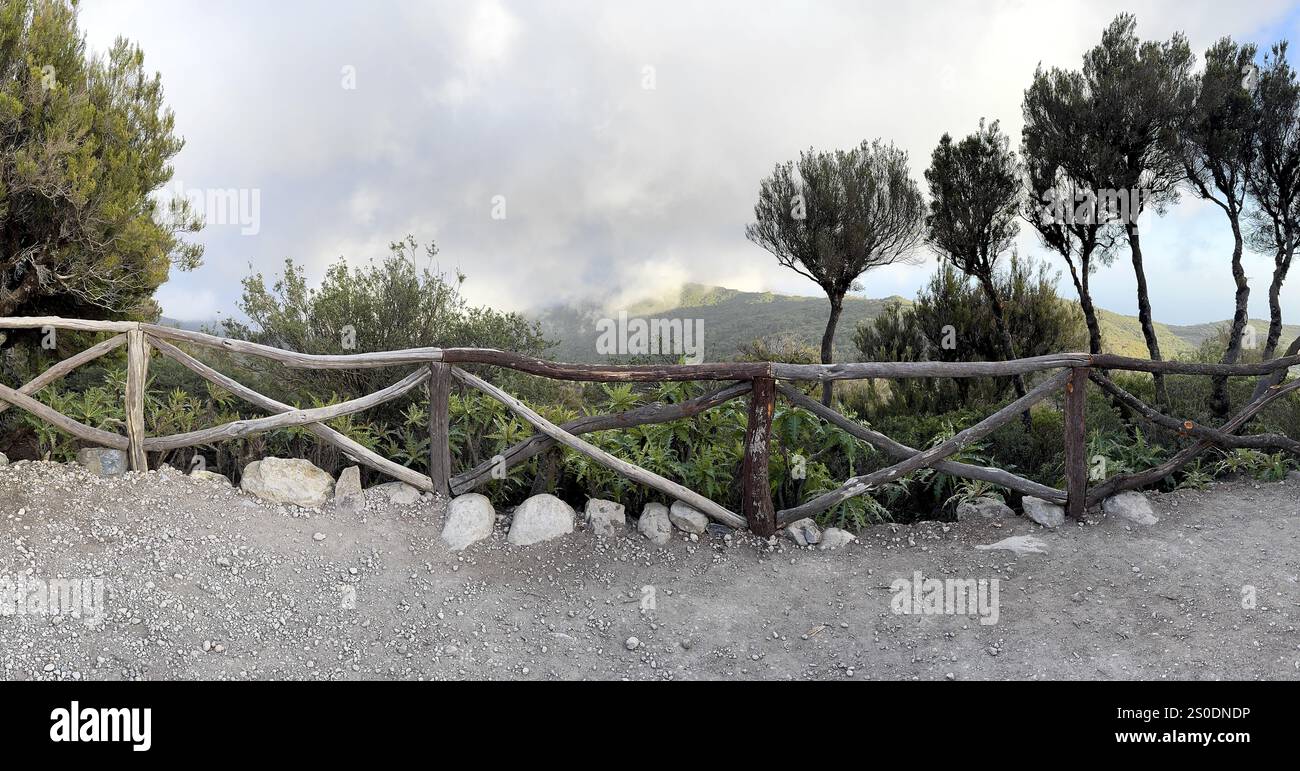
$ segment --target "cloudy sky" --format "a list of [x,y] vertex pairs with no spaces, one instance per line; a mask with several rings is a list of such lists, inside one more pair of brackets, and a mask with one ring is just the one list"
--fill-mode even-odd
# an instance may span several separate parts
[[[1266,45],[1279,38],[1300,39],[1300,13],[1289,3],[1033,1],[849,2],[468,0],[408,2],[83,0],[81,22],[93,48],[104,49],[120,34],[141,44],[149,67],[160,71],[186,147],[176,161],[174,188],[189,191],[241,190],[254,217],[209,212],[204,267],[172,278],[159,295],[167,315],[194,320],[231,312],[249,266],[269,275],[291,256],[316,276],[339,256],[358,263],[384,254],[388,243],[407,234],[440,245],[440,267],[465,271],[470,300],[511,310],[593,296],[618,304],[695,280],[743,289],[815,294],[820,290],[744,239],[760,178],[804,148],[842,149],[879,136],[906,148],[918,181],[940,134],[972,132],[981,118],[998,119],[1018,139],[1021,97],[1037,65],[1076,67],[1116,11],[1134,11],[1142,37],[1163,38],[1182,29],[1198,53],[1223,34]],[[1187,199],[1165,216],[1144,219],[1144,245],[1156,318],[1178,324],[1230,317],[1230,238],[1220,210]],[[1131,267],[1123,256],[1094,280],[1099,304],[1128,314],[1136,311]],[[890,268],[869,274],[864,295],[913,295],[934,263]],[[1270,258],[1251,255],[1252,315],[1265,318]],[[1300,276],[1285,292],[1288,320],[1300,317]],[[1044,254],[1026,233],[1022,249]]]

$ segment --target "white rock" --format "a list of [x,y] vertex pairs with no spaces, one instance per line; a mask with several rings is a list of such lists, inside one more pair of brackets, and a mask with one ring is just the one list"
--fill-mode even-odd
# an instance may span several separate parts
[[329,498],[334,488],[334,478],[305,459],[287,459],[270,457],[247,464],[240,483],[243,490],[261,499],[275,503],[291,504],[307,508],[321,507]]
[[1024,496],[1022,500],[1022,507],[1026,517],[1039,524],[1051,528],[1057,528],[1064,524],[1065,515],[1063,507],[1033,496]]
[[1135,491],[1126,491],[1105,499],[1102,503],[1103,512],[1109,517],[1117,517],[1141,526],[1147,526],[1154,525],[1159,521],[1145,495]]
[[605,537],[614,537],[623,532],[626,527],[625,507],[621,504],[601,499],[588,499],[584,508],[584,517],[586,522],[591,528],[594,534]]
[[573,532],[577,514],[569,505],[553,495],[542,493],[526,499],[515,511],[507,539],[511,543],[517,545],[527,545],[549,540]]
[[336,510],[344,513],[357,514],[365,510],[365,499],[361,484],[360,471],[359,467],[354,465],[346,468],[340,473],[335,486],[334,501]]
[[227,486],[231,485],[230,480],[225,476],[218,473],[205,470],[195,469],[190,472],[188,476],[197,480],[223,484]]
[[184,472],[168,464],[163,463],[155,472],[161,480],[169,482],[174,481],[185,476]]
[[671,540],[673,528],[668,509],[662,503],[651,502],[646,504],[638,521],[637,528],[640,533],[656,545],[663,546]]
[[108,477],[119,476],[125,473],[127,469],[127,457],[125,452],[116,449],[96,447],[82,448],[77,455],[77,462],[87,468],[91,473],[101,477]]
[[1003,502],[991,497],[980,497],[970,500],[961,502],[956,509],[956,516],[958,521],[977,518],[996,519],[1014,517],[1014,511]]
[[1012,551],[1018,555],[1029,553],[1045,553],[1045,543],[1039,539],[1028,535],[1021,535],[1007,538],[992,544],[984,545],[977,545],[973,548],[980,550],[1007,550]]
[[484,494],[468,493],[453,498],[449,503],[446,520],[441,535],[442,539],[452,551],[460,551],[481,540],[488,538],[492,533],[496,513],[489,499]]
[[4,466],[9,464],[9,460],[4,453],[0,453],[0,466]]
[[822,550],[839,548],[857,540],[856,536],[849,532],[840,528],[830,527],[821,533],[821,540],[818,548]]
[[682,501],[675,501],[669,510],[669,518],[672,524],[685,533],[701,534],[706,532],[709,520],[707,516]]
[[369,491],[383,495],[393,504],[401,506],[410,506],[420,501],[420,491],[415,487],[405,483],[396,481],[373,486]]
[[785,532],[798,546],[805,546],[816,545],[822,540],[823,534],[820,527],[809,517],[793,522],[785,528]]

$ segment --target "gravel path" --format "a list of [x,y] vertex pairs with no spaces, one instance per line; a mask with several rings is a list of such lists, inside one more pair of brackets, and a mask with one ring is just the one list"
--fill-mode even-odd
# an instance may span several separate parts
[[[7,679],[687,679],[752,678],[775,679],[1300,679],[1300,503],[1296,484],[1224,483],[1208,491],[1152,496],[1159,523],[1143,529],[1104,519],[1049,532],[1022,518],[876,527],[842,550],[822,551],[739,536],[653,546],[631,530],[624,538],[600,539],[585,531],[529,548],[507,545],[502,531],[457,556],[438,540],[442,514],[433,501],[403,508],[373,498],[361,515],[268,505],[223,485],[157,472],[100,480],[74,465],[22,462],[0,468],[0,579],[101,578],[106,588],[103,615],[0,615],[0,675]],[[979,614],[898,614],[894,580],[922,578],[998,579],[997,623],[982,623]],[[1012,536],[1039,538],[1043,553],[975,549]]]

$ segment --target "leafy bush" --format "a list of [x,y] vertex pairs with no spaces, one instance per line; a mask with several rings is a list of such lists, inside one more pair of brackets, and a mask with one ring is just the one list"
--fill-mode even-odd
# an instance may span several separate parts
[[[1001,343],[986,295],[966,277],[945,262],[918,293],[916,303],[909,308],[894,302],[872,321],[859,326],[853,338],[863,361],[990,361],[1003,359]],[[1027,357],[1086,348],[1086,330],[1078,306],[1060,298],[1055,289],[1055,276],[1044,263],[1013,255],[1007,269],[994,276],[998,293],[1004,300],[1007,322],[1017,356]],[[1012,388],[1009,378],[919,378],[888,381],[888,386],[868,395],[866,401],[850,405],[872,417],[888,412],[943,412],[976,402],[990,402],[1000,399]]]

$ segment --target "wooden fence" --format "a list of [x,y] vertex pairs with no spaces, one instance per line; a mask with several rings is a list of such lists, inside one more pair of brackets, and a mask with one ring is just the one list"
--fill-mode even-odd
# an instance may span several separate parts
[[[1236,435],[1267,404],[1300,388],[1300,379],[1283,385],[1287,368],[1300,363],[1300,354],[1256,364],[1231,365],[1154,361],[1110,355],[1067,353],[1000,362],[871,362],[822,365],[759,363],[652,365],[563,364],[494,349],[426,348],[346,355],[311,355],[154,324],[37,317],[0,318],[0,329],[59,329],[115,333],[111,338],[57,364],[17,390],[0,383],[0,412],[15,405],[85,442],[127,451],[132,470],[147,469],[147,452],[201,445],[297,425],[356,461],[422,490],[448,494],[465,493],[491,480],[494,467],[510,468],[558,444],[583,454],[634,481],[689,504],[719,522],[766,536],[792,521],[817,514],[880,485],[927,467],[952,476],[985,481],[1059,504],[1075,519],[1106,496],[1158,482],[1212,447],[1280,448],[1300,455],[1300,441],[1274,434]],[[788,383],[883,378],[1012,376],[1051,371],[1035,388],[978,423],[924,451],[908,447],[821,404]],[[687,418],[741,396],[748,398],[741,490],[742,510],[739,514],[662,476],[618,458],[580,438],[582,434]],[[768,463],[774,406],[778,395],[897,460],[896,464],[847,480],[837,488],[789,509],[775,511],[770,494]],[[689,401],[643,405],[620,413],[585,416],[557,426],[502,390],[455,365],[492,365],[554,379],[595,382],[719,381],[731,384]],[[298,410],[242,385],[181,350],[180,343],[272,360],[287,368],[354,369],[415,365],[407,376],[373,394],[323,407]],[[144,393],[151,348],[202,377],[269,412],[269,416],[163,437],[145,436]],[[1157,467],[1111,478],[1089,487],[1084,388],[1089,381],[1152,424],[1195,440]],[[1063,393],[1065,490],[1056,489],[997,468],[977,466],[949,459],[1060,389]],[[1117,386],[1106,373],[1111,370],[1218,376],[1260,376],[1252,402],[1218,429],[1163,414]],[[326,421],[365,410],[401,396],[427,382],[430,402],[430,472],[426,476],[381,456],[325,425]],[[539,432],[505,450],[500,457],[453,476],[450,453],[448,400],[453,380],[488,394],[533,426]],[[126,436],[82,424],[32,398],[36,393],[85,363],[127,345]]]

